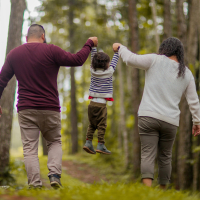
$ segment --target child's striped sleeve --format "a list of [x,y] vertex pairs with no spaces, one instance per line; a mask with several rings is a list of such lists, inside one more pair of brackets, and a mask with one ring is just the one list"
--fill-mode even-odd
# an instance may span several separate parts
[[115,52],[115,53],[112,59],[110,66],[113,67],[114,71],[115,70],[118,62],[119,56],[118,52]]
[[91,53],[91,67],[92,65],[92,60],[94,56],[97,52],[97,48],[95,47],[93,47]]

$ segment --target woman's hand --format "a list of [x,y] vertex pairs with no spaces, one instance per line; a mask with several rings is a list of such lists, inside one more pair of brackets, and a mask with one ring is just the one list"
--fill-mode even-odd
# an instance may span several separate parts
[[114,52],[118,52],[119,48],[121,44],[119,43],[114,43],[113,46],[113,50]]
[[193,135],[196,136],[200,135],[200,125],[193,125],[192,132]]

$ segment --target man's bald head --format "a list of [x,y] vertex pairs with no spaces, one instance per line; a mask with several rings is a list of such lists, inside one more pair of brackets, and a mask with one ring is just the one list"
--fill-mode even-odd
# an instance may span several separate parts
[[36,24],[32,24],[29,28],[28,30],[27,37],[27,41],[30,39],[39,39],[43,37],[41,36],[45,37],[45,32],[44,28],[40,25]]

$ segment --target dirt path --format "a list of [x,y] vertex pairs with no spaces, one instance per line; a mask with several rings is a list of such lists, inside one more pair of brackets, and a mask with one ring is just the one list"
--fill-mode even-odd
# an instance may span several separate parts
[[63,170],[68,174],[74,178],[81,180],[82,182],[89,183],[100,182],[101,180],[108,181],[104,175],[100,174],[98,169],[92,168],[88,165],[86,164],[78,163],[71,161],[63,161]]

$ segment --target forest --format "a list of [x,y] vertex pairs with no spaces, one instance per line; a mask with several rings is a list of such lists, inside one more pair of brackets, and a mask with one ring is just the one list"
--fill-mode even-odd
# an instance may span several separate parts
[[[105,138],[107,148],[112,151],[112,155],[89,155],[82,150],[85,143],[88,124],[88,115],[90,76],[90,67],[91,61],[90,56],[82,67],[61,67],[58,76],[58,86],[61,109],[62,123],[63,170],[64,174],[61,180],[68,190],[58,193],[50,190],[32,193],[23,189],[26,185],[25,169],[22,162],[23,158],[13,156],[11,152],[11,132],[14,132],[13,125],[14,116],[13,112],[17,83],[16,78],[12,78],[5,90],[0,101],[3,113],[0,119],[0,186],[10,185],[14,188],[22,189],[21,191],[0,189],[0,199],[12,199],[11,197],[21,196],[21,199],[29,199],[29,195],[36,199],[41,195],[41,199],[88,199],[92,198],[88,193],[94,193],[93,198],[117,199],[131,199],[135,194],[136,199],[167,199],[198,199],[200,188],[200,137],[192,137],[192,117],[185,96],[183,96],[180,105],[180,124],[173,149],[172,164],[171,189],[165,193],[157,188],[157,182],[155,178],[153,188],[146,188],[140,184],[140,142],[138,130],[138,108],[142,97],[146,72],[125,65],[120,58],[113,79],[114,101],[107,103],[108,114]],[[74,53],[78,52],[86,42],[88,38],[94,36],[98,37],[98,51],[104,51],[112,58],[113,54],[112,43],[119,42],[135,53],[140,54],[158,53],[158,49],[162,41],[169,37],[178,37],[184,45],[185,55],[185,62],[193,74],[196,84],[197,93],[200,94],[200,0],[194,0],[61,0],[40,0],[41,6],[37,7],[38,16],[34,18],[29,17],[29,25],[36,23],[44,26],[47,43],[56,45],[67,51]],[[16,47],[22,44],[22,32],[25,10],[27,9],[26,0],[11,0],[11,10],[6,54]],[[40,157],[41,174],[47,171],[46,167],[47,153],[44,139],[42,139],[43,153]],[[85,181],[75,174],[80,172],[84,176],[91,171],[94,177],[99,176],[98,180]],[[95,133],[93,144],[97,145],[97,133]],[[78,167],[74,174],[67,173],[74,168]],[[175,190],[188,191],[182,193]],[[155,174],[159,173],[156,166]]]

